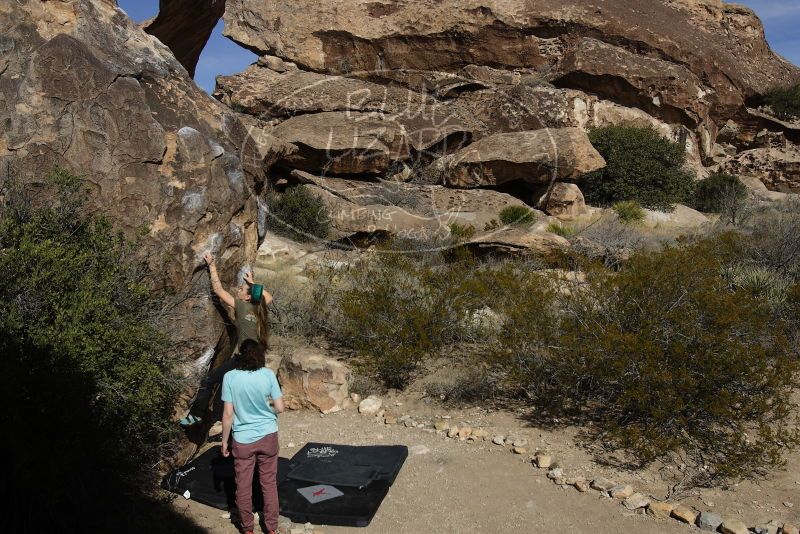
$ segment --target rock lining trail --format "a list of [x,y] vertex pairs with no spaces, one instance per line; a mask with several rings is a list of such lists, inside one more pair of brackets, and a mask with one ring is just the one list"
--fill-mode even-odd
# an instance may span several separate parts
[[[526,455],[513,454],[488,440],[472,444],[444,439],[435,433],[398,425],[377,424],[372,417],[364,417],[350,410],[322,417],[309,411],[291,412],[282,417],[280,424],[281,456],[291,457],[303,443],[310,441],[328,441],[358,445],[375,444],[402,444],[410,447],[409,457],[387,497],[369,527],[357,530],[364,533],[461,533],[467,530],[491,533],[508,533],[566,532],[599,534],[627,532],[648,533],[686,533],[690,528],[674,521],[660,521],[627,511],[616,501],[611,502],[597,492],[579,493],[571,489],[565,490],[547,480],[547,471],[534,468]],[[173,503],[175,509],[189,516],[210,533],[236,532],[222,511],[180,498]],[[327,534],[354,532],[352,528],[320,526],[314,528]],[[302,532],[302,525],[291,525],[288,530],[297,529]]]

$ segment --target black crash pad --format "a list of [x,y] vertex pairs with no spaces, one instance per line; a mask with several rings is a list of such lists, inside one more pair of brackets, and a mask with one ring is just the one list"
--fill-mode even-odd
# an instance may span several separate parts
[[[219,445],[209,449],[189,462],[182,468],[174,471],[166,476],[162,482],[162,487],[167,490],[184,496],[187,490],[189,499],[223,510],[228,510],[235,507],[235,477],[232,455],[226,458],[221,455]],[[254,476],[253,489],[253,509],[257,511],[263,508],[263,499],[259,483]],[[289,469],[289,459],[279,458],[277,480],[279,484],[285,479]]]
[[[296,453],[290,461],[280,457],[277,477],[281,514],[295,522],[345,526],[367,526],[374,516],[399,472],[408,454],[407,446],[354,446],[317,443],[309,443]],[[224,510],[235,506],[235,487],[232,457],[224,458],[219,454],[219,447],[214,447],[195,458],[181,469],[169,474],[162,483],[165,489],[183,495],[188,490],[188,498]],[[333,486],[342,495],[321,502],[311,503],[298,490],[321,484]],[[254,511],[262,508],[262,496],[256,478],[253,488]]]
[[[407,458],[408,450],[406,446],[354,446],[317,443],[307,443],[289,462],[287,475],[279,485],[279,493],[281,514],[299,523],[311,522],[315,524],[364,527],[368,525],[377,511]],[[321,502],[311,503],[297,491],[314,484],[324,484],[332,486],[342,492],[341,496]]]

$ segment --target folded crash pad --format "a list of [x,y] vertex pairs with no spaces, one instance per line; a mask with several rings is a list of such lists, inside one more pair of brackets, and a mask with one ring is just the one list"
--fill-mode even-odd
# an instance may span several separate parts
[[354,446],[319,443],[309,443],[296,453],[289,463],[286,477],[279,485],[279,494],[282,514],[296,522],[309,522],[317,524],[364,527],[370,523],[398,474],[409,452],[406,446]]
[[[354,446],[319,443],[309,443],[296,453],[291,460],[280,458],[278,468],[278,486],[281,514],[296,522],[346,526],[367,526],[374,516],[399,472],[408,454],[405,446]],[[232,457],[222,458],[219,447],[214,447],[198,456],[182,468],[169,474],[163,481],[164,488],[207,505],[226,510],[235,506],[235,483]],[[254,510],[261,509],[262,497],[257,479],[253,483]]]

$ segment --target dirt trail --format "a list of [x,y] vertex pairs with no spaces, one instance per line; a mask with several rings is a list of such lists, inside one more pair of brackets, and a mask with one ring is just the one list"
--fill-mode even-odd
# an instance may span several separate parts
[[[514,534],[518,533],[559,532],[602,534],[633,532],[640,533],[685,533],[696,529],[673,521],[660,521],[627,512],[619,503],[600,497],[597,491],[581,494],[571,489],[565,491],[547,480],[544,471],[536,469],[526,462],[527,456],[515,455],[489,441],[473,444],[442,439],[439,435],[397,425],[383,425],[349,411],[322,417],[310,412],[292,412],[281,417],[281,456],[291,457],[304,442],[315,441],[354,444],[402,444],[412,447],[422,445],[428,450],[422,454],[411,454],[383,504],[369,527],[361,529],[321,526],[317,528],[328,534],[359,532],[364,534],[461,533],[467,531]],[[207,532],[236,533],[234,527],[221,511],[190,501],[179,499],[173,504],[176,509],[190,516]]]

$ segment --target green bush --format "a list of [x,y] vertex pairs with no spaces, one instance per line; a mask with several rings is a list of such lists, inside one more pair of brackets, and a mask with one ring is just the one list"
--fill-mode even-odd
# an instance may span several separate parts
[[576,232],[574,228],[570,226],[566,226],[559,223],[549,223],[547,229],[548,232],[555,234],[568,239],[575,236]]
[[625,451],[639,464],[679,457],[690,460],[691,485],[705,485],[765,474],[769,469],[782,464],[781,453],[798,445],[800,437],[793,421],[792,391],[798,377],[798,359],[788,342],[785,325],[771,314],[749,291],[734,291],[720,274],[724,264],[741,253],[736,240],[723,236],[717,240],[666,248],[658,253],[635,253],[617,274],[603,269],[589,271],[587,287],[560,294],[549,293],[534,283],[504,310],[507,316],[494,359],[509,372],[510,382],[521,390],[538,408],[536,413],[593,423],[604,444]]
[[778,118],[785,120],[792,120],[800,118],[800,83],[794,86],[779,88],[774,88],[764,95],[761,103],[769,106]]
[[536,222],[536,215],[534,211],[524,206],[507,206],[499,213],[500,221],[505,225],[528,225]]
[[476,230],[474,226],[470,225],[461,225],[457,223],[453,223],[449,225],[450,232],[452,237],[459,241],[466,241],[472,238],[476,234]]
[[463,332],[463,319],[481,307],[485,294],[482,286],[475,281],[472,264],[457,262],[444,265],[442,256],[435,256],[427,261],[416,258],[413,254],[394,250],[380,252],[374,257],[351,270],[340,280],[341,290],[337,298],[340,306],[342,322],[335,336],[341,343],[351,347],[387,387],[402,387],[406,385],[421,362],[450,342],[457,342]]
[[613,209],[620,221],[624,223],[633,223],[642,221],[645,217],[645,212],[637,201],[621,201],[623,202],[618,202],[613,205]]
[[33,194],[15,180],[9,180],[0,195],[4,202],[0,209],[0,352],[4,360],[0,386],[4,425],[13,446],[13,469],[6,471],[5,483],[20,500],[9,504],[21,521],[34,520],[37,526],[52,524],[65,531],[142,531],[157,514],[157,507],[146,496],[156,481],[158,464],[169,454],[176,427],[171,419],[182,385],[173,369],[177,359],[159,325],[153,323],[156,311],[143,278],[143,262],[136,259],[133,245],[116,233],[104,217],[85,214],[86,189],[82,180],[61,169],[50,177],[48,190]]
[[775,271],[759,266],[738,264],[725,267],[722,272],[724,277],[731,284],[732,288],[748,292],[756,299],[766,304],[771,308],[776,310],[781,308],[786,302],[789,295],[790,282]]
[[684,201],[692,190],[693,175],[685,169],[685,149],[681,144],[662,138],[654,129],[625,126],[612,126],[591,130],[590,137],[592,144],[606,160],[607,165],[604,169],[591,173],[584,178],[581,188],[588,203],[607,207],[619,201],[636,201],[646,208],[664,210],[672,209],[674,204]]
[[271,222],[275,231],[301,241],[309,241],[315,238],[325,239],[330,231],[331,223],[325,203],[321,197],[312,193],[302,186],[289,187],[284,193],[273,193],[268,196],[267,203]]
[[724,211],[729,210],[736,204],[740,203],[747,197],[747,188],[737,177],[724,173],[715,173],[698,182],[695,186],[693,205],[697,210],[708,213],[720,213]]

